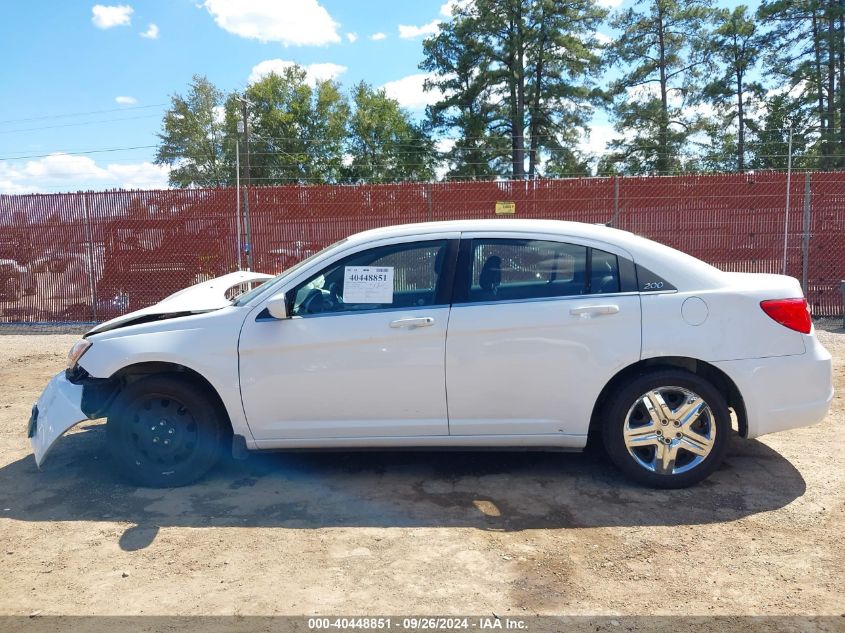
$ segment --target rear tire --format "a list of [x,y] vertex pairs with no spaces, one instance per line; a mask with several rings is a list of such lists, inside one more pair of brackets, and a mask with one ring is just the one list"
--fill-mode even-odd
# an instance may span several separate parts
[[140,379],[127,385],[118,396],[108,417],[107,428],[107,441],[114,463],[123,476],[139,485],[149,487],[177,487],[196,482],[215,465],[221,456],[225,424],[223,416],[205,389],[200,385],[177,374],[160,374]]
[[637,377],[615,390],[603,412],[602,436],[605,448],[612,461],[626,475],[639,483],[656,488],[683,488],[696,484],[710,475],[721,463],[727,451],[731,429],[730,414],[725,399],[713,385],[696,374],[680,369],[658,369]]

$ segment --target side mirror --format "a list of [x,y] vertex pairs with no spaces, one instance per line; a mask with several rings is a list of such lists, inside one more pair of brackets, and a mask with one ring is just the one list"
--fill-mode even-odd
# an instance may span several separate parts
[[287,299],[285,293],[280,293],[270,298],[266,305],[266,309],[273,318],[281,320],[289,318],[287,307]]

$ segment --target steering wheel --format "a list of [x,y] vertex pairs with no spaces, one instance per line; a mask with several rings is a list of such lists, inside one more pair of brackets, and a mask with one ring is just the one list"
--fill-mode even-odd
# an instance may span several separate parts
[[306,296],[299,306],[297,312],[305,314],[316,314],[336,311],[343,303],[342,298],[334,292],[334,288],[329,290],[313,288]]

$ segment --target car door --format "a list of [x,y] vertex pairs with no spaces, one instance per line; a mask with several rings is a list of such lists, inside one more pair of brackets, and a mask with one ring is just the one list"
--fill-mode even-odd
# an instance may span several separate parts
[[245,321],[239,345],[241,392],[247,420],[255,439],[269,447],[276,441],[359,438],[448,435],[444,364],[446,331],[458,233],[445,236],[387,241],[341,254],[329,264],[301,272],[286,289],[291,319],[275,320],[259,308]]
[[450,434],[455,435],[573,435],[573,446],[583,442],[594,405],[602,388],[619,369],[639,360],[641,333],[640,303],[631,261],[624,253],[607,245],[568,241],[556,236],[516,235],[503,238],[501,233],[462,235],[448,335],[446,363]]

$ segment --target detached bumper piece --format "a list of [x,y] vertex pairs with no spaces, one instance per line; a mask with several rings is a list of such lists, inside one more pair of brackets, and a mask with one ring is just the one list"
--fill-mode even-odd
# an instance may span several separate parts
[[81,410],[83,386],[69,382],[64,371],[55,376],[48,384],[33,408],[28,425],[27,433],[33,448],[36,464],[40,468],[52,446],[59,437],[76,424],[90,418]]

